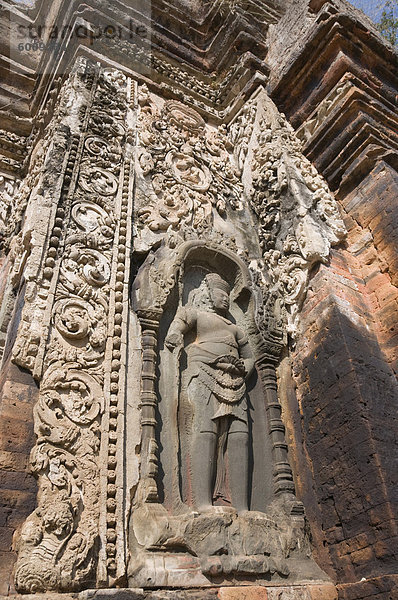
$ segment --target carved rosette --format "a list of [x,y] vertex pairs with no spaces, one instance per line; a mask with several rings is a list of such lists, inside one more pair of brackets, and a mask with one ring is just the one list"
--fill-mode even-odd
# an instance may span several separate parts
[[[126,121],[130,89],[127,79],[119,72],[82,61],[60,96],[61,127],[73,123],[61,191],[34,300],[47,298],[42,311],[36,301],[36,317],[29,322],[30,301],[26,302],[14,355],[14,361],[32,370],[40,385],[40,397],[34,412],[37,441],[31,455],[31,466],[39,484],[38,507],[24,524],[19,544],[19,556],[16,569],[16,586],[19,592],[66,591],[79,589],[86,584],[95,582],[99,548],[100,488],[100,448],[113,457],[117,423],[117,408],[114,400],[120,367],[120,334],[125,263],[128,190],[130,160],[126,145]],[[115,572],[116,539],[115,520],[109,519],[106,549],[110,573]],[[115,479],[114,463],[109,462],[108,483],[106,487],[109,511],[114,513]],[[81,109],[72,115],[70,111],[71,101],[78,91],[84,98],[79,98]],[[101,441],[105,413],[105,432]]]

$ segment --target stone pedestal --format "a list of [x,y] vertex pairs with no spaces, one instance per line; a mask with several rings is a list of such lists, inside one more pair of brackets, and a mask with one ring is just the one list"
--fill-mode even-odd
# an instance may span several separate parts
[[32,594],[20,596],[14,596],[15,600],[149,600],[337,600],[337,589],[332,583],[319,582],[288,586],[260,586],[256,585],[220,587],[216,588],[184,590],[180,589],[168,590],[158,590],[148,591],[141,588],[128,588],[93,590],[86,590],[82,592],[73,594]]

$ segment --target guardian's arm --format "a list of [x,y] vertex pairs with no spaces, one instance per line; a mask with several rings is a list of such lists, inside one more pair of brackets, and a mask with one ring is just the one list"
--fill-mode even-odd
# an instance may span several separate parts
[[165,339],[165,346],[171,351],[183,345],[183,335],[196,325],[196,309],[182,307],[178,309],[177,313],[170,327],[167,335]]
[[254,360],[252,354],[247,336],[241,331],[241,335],[238,334],[239,351],[240,357],[244,364],[246,373],[246,377],[249,377],[253,371],[254,367]]

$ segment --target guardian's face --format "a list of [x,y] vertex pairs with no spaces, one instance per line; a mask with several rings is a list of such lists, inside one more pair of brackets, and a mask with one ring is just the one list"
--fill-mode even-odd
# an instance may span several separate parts
[[217,288],[213,288],[211,293],[214,309],[223,312],[227,312],[229,308],[229,294],[225,291],[221,289]]

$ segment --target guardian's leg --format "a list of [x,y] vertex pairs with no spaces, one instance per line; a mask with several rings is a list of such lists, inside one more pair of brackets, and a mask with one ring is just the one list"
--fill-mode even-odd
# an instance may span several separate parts
[[216,442],[217,438],[216,433],[210,432],[193,432],[191,459],[192,471],[192,487],[195,505],[199,512],[207,510],[212,506],[212,496],[216,457]]
[[249,468],[248,461],[248,450],[249,438],[247,425],[238,419],[234,419],[231,423],[228,435],[227,450],[229,478],[229,483],[231,494],[232,505],[239,511],[243,511],[248,509],[248,472]]
[[188,390],[189,399],[193,407],[194,412],[190,450],[191,471],[192,481],[191,480],[194,504],[197,510],[201,511],[208,510],[212,505],[212,496],[215,472],[216,458],[217,429],[215,424],[208,415],[209,391],[194,378],[189,385]]

